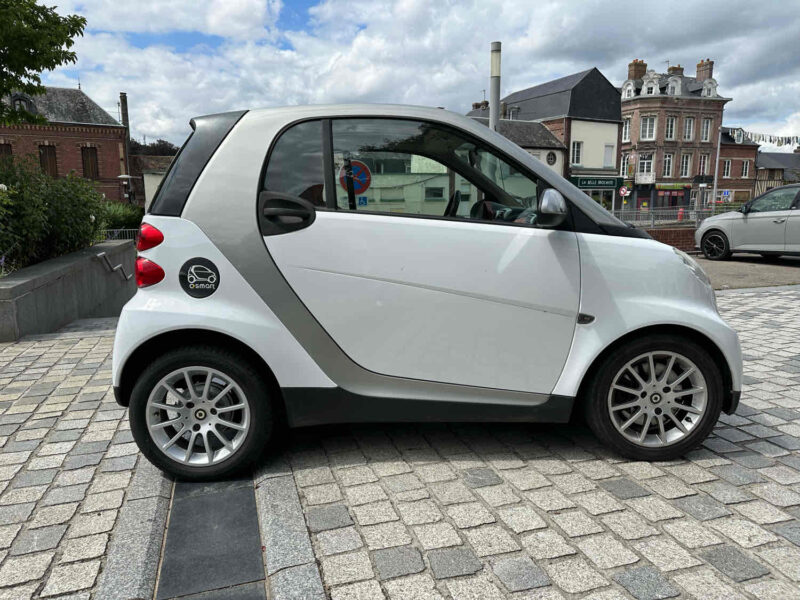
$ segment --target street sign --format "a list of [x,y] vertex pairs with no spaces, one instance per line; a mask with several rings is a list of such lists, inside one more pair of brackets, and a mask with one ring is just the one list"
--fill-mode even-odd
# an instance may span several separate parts
[[726,190],[728,189],[722,191],[722,196],[725,197],[729,197],[730,195],[730,190]]
[[357,199],[357,206],[367,206],[368,204],[368,197],[366,196],[359,196]]
[[625,197],[629,195],[630,194],[630,190],[625,186],[621,186],[619,189],[619,194],[621,197]]
[[[371,174],[367,165],[360,161],[352,160],[351,164],[353,179],[353,190],[355,194],[363,194],[369,187],[371,183]],[[347,190],[346,171],[344,166],[340,169],[339,176],[339,182],[343,189]]]

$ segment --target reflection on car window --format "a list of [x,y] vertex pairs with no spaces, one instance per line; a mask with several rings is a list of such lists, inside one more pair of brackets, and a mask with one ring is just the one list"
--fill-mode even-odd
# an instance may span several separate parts
[[797,193],[797,188],[786,188],[782,189],[776,189],[753,201],[749,208],[749,212],[753,213],[789,210],[794,199]]
[[262,189],[293,195],[309,201],[318,206],[325,206],[322,142],[322,121],[308,121],[296,125],[281,135],[271,154]]
[[332,121],[335,183],[338,208],[346,210],[441,216],[534,224],[539,182],[515,169],[499,156],[456,131],[434,124],[409,120],[379,119],[337,119]]

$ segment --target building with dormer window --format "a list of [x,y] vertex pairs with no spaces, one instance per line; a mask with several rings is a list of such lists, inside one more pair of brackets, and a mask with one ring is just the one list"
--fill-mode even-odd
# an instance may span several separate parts
[[708,59],[698,62],[695,77],[685,75],[682,65],[669,66],[667,73],[659,73],[649,68],[643,60],[635,59],[628,65],[628,77],[621,87],[621,111],[623,121],[621,147],[621,174],[634,193],[627,198],[623,208],[638,209],[684,206],[710,199],[716,157],[719,128],[722,123],[724,106],[730,99],[719,95],[716,81],[713,77],[714,61]]

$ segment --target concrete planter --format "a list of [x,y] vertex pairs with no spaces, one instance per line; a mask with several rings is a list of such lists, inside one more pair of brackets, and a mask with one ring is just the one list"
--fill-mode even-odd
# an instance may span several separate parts
[[[133,274],[136,252],[132,240],[104,242],[82,250],[28,267],[0,280],[0,342],[14,341],[25,335],[51,332],[76,319],[83,318],[117,316],[123,305],[135,294],[136,286],[133,278],[126,279],[121,272],[129,275]],[[122,265],[122,269],[112,271],[104,259],[98,258],[99,253],[105,253],[111,266]]]

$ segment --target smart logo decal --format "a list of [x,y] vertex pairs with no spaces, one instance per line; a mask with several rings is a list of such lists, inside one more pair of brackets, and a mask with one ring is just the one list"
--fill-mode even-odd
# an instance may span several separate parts
[[186,261],[181,268],[179,274],[180,283],[185,292],[191,296],[197,298],[204,298],[209,296],[216,291],[220,283],[220,275],[216,265],[210,261],[201,257],[197,257]]

